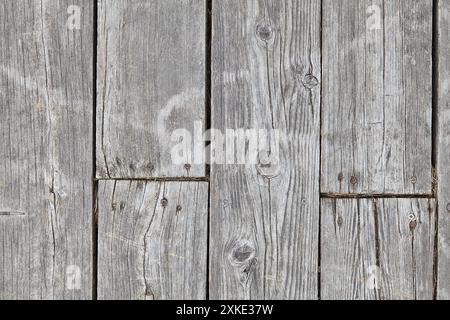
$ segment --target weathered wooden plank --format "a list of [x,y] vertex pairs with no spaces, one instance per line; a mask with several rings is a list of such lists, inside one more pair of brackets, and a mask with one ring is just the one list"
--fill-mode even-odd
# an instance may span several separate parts
[[89,299],[92,295],[92,179],[93,110],[92,83],[93,3],[87,0],[50,0],[46,1],[3,1],[0,9],[0,212],[0,299]]
[[[186,129],[193,135],[195,127],[202,127],[205,114],[205,21],[206,15],[205,0],[168,0],[162,1],[148,0],[122,1],[99,0],[98,70],[97,86],[98,90],[97,127],[97,178],[144,178],[170,176],[205,176],[205,167],[202,160],[193,161],[192,152],[185,152],[180,159],[171,156],[172,150],[179,141],[179,135],[171,136],[175,129]],[[184,143],[193,148],[193,144],[185,137]]]
[[205,299],[207,283],[207,260],[208,182],[154,182],[132,181],[99,181],[98,210],[99,208],[98,299]]
[[[211,191],[210,298],[218,299],[316,299],[318,295],[318,280],[319,178],[320,40],[320,1],[312,0],[299,1],[257,0],[242,1],[224,0],[213,2],[212,61],[212,127],[216,129],[216,138],[212,146]],[[264,146],[263,139],[234,139],[230,131],[223,148],[219,134],[231,129],[261,130],[262,135],[275,136],[276,129],[281,137],[277,146],[276,139]]]
[[433,299],[433,267],[435,224],[435,201],[431,199],[321,199],[322,224],[321,251],[321,293],[323,299]]
[[438,24],[437,69],[436,67],[437,75],[437,116],[435,125],[437,126],[437,147],[438,199],[439,216],[438,235],[438,264],[437,295],[437,299],[450,300],[450,151],[450,59],[449,55],[450,49],[450,1],[439,0],[437,14]]
[[361,1],[323,0],[323,101],[322,110],[321,191],[325,193],[416,194],[431,194],[431,128],[432,78],[432,0],[367,0]]

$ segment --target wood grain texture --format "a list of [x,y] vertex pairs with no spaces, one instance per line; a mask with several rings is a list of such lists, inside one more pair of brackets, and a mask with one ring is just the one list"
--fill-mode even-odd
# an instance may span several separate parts
[[325,193],[406,194],[431,194],[431,144],[432,62],[432,0],[367,0],[361,1],[323,0],[323,62],[322,110],[321,191]]
[[[186,160],[182,163],[174,162],[171,153],[172,149],[179,141],[179,135],[172,136],[172,131],[184,128],[193,134],[195,125],[202,126],[205,116],[205,25],[206,13],[205,0],[137,0],[129,1],[99,0],[97,86],[98,90],[97,127],[97,178],[133,178],[205,176],[205,167],[201,160],[194,164],[191,154],[185,152]],[[193,148],[187,139],[183,142]]]
[[134,300],[173,299],[205,299],[207,283],[207,260],[208,182],[155,182],[133,181],[99,181],[99,234],[98,295],[99,299],[130,299]]
[[322,299],[433,299],[433,264],[435,229],[435,201],[431,199],[321,199],[322,224],[321,253],[321,287]]
[[[303,1],[253,0],[246,1],[224,0],[213,2],[212,61],[212,127],[224,133],[226,129],[244,129],[279,130],[281,138],[278,147],[276,143],[256,146],[257,161],[252,164],[250,153],[255,147],[255,143],[249,141],[242,154],[237,148],[231,153],[234,139],[226,139],[224,148],[214,143],[212,160],[217,161],[222,152],[236,161],[227,161],[227,165],[212,163],[211,171],[210,298],[218,299],[318,299],[317,267],[318,263],[319,201],[319,172],[320,46],[320,1],[310,0]],[[245,166],[236,159],[245,152],[248,157]]]
[[450,1],[439,0],[437,14],[438,23],[437,70],[437,115],[436,122],[437,130],[437,147],[438,199],[439,216],[438,235],[438,264],[437,295],[437,299],[450,300],[450,150],[450,59],[449,55],[450,49]]
[[[89,299],[92,295],[92,179],[93,111],[92,84],[93,3],[86,0],[67,0],[22,1],[3,1],[0,7],[0,264],[0,299]],[[67,23],[72,11],[68,10],[71,5],[78,6],[81,14],[80,29],[69,29]]]

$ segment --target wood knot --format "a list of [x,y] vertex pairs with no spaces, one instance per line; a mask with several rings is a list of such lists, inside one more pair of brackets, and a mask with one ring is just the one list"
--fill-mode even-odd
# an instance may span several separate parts
[[414,231],[417,225],[417,220],[411,220],[409,224],[409,227],[411,231]]
[[343,218],[342,217],[338,217],[337,222],[338,226],[341,227],[343,223]]
[[237,244],[231,253],[230,259],[233,265],[240,265],[244,264],[255,257],[255,250],[252,244],[248,241],[241,241],[241,242]]
[[265,178],[269,179],[273,179],[279,175],[281,170],[279,165],[279,161],[273,158],[269,152],[260,152],[258,155],[258,162],[256,166],[256,167],[258,174]]
[[191,165],[189,164],[185,164],[184,166],[185,170],[190,171],[191,167]]
[[307,74],[303,77],[302,82],[303,86],[308,89],[311,89],[317,86],[319,83],[318,79],[313,75],[311,74]]
[[273,35],[273,30],[271,26],[267,24],[258,24],[256,29],[256,33],[259,39],[266,42],[272,39]]
[[358,181],[358,178],[355,176],[351,176],[350,181],[350,182],[352,185],[356,185]]
[[337,180],[341,182],[343,180],[344,176],[342,172],[340,173],[339,173],[337,178],[339,179]]
[[447,203],[446,208],[449,213],[450,211],[450,203]]
[[412,176],[410,180],[412,184],[416,184],[417,180],[418,179],[414,176]]
[[165,208],[168,206],[168,200],[167,198],[163,198],[161,201],[161,205],[164,209]]
[[123,211],[125,209],[126,205],[127,204],[123,201],[121,201],[120,204],[120,210]]
[[154,165],[152,163],[148,163],[147,166],[146,166],[149,171],[154,171]]
[[182,206],[181,205],[177,205],[176,210],[177,214],[178,213],[182,211]]

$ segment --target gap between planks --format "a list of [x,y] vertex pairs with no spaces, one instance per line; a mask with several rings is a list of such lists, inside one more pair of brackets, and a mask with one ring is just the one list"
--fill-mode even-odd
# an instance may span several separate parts
[[322,198],[341,199],[360,199],[369,198],[367,199],[376,198],[376,199],[383,198],[400,198],[408,199],[415,198],[421,198],[434,199],[436,195],[430,194],[367,194],[363,193],[353,194],[349,194],[327,193],[321,193],[320,197]]
[[[432,160],[431,158],[434,177],[438,180],[437,162],[438,156],[438,133],[439,91],[438,85],[439,81],[438,66],[439,68],[439,41],[438,37],[439,23],[439,11],[438,0],[433,0],[432,23],[432,103],[431,111],[432,115],[431,127],[432,131],[431,139],[432,137]],[[438,292],[438,252],[439,230],[439,201],[437,200],[435,204],[435,233],[433,253],[433,300],[437,300]],[[438,190],[438,183],[435,183],[433,191],[437,196]]]
[[93,66],[92,70],[93,80],[93,133],[92,159],[93,167],[92,174],[93,172],[92,181],[93,186],[92,193],[93,200],[92,203],[92,255],[93,256],[92,263],[92,300],[98,300],[98,182],[96,179],[97,165],[96,156],[97,152],[96,148],[97,144],[96,138],[97,126],[96,116],[97,112],[97,58],[98,36],[98,1],[94,1],[93,6]]
[[191,177],[193,178],[185,177],[155,177],[153,178],[96,178],[95,180],[96,182],[101,181],[139,181],[158,182],[208,182],[210,181],[209,177]]

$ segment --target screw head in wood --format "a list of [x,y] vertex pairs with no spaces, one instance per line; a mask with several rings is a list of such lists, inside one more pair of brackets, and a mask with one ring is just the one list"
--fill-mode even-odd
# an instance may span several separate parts
[[357,184],[358,180],[356,176],[351,176],[350,181],[351,184],[353,185]]
[[168,200],[165,198],[164,197],[161,201],[161,205],[163,208],[167,207],[168,203]]
[[411,179],[410,178],[412,184],[416,184],[417,180],[418,179],[414,176],[412,176]]

